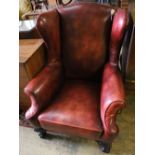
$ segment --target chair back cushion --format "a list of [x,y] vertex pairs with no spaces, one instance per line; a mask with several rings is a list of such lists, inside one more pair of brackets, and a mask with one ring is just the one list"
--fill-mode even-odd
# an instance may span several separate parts
[[74,78],[87,78],[93,76],[105,64],[106,58],[108,51],[110,34],[111,26],[111,8],[103,5],[92,3],[76,3],[67,6],[58,8],[58,10],[60,17],[60,24],[61,44],[61,48],[62,56],[65,72],[67,77]]

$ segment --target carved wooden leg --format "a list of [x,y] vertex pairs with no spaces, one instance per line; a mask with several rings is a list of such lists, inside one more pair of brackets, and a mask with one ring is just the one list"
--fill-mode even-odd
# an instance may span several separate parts
[[102,141],[97,141],[97,142],[99,146],[102,151],[102,152],[109,153],[111,148],[111,144],[110,143],[106,143]]
[[46,130],[42,129],[44,128],[37,127],[39,128],[34,128],[34,131],[39,133],[39,137],[42,138],[46,138],[47,135]]

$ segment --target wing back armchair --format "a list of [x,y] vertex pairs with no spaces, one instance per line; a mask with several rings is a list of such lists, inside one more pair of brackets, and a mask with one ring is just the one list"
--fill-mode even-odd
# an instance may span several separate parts
[[28,83],[24,90],[31,100],[31,106],[27,111],[25,115],[27,120],[37,120],[39,127],[35,130],[39,132],[41,137],[45,137],[47,133],[67,134],[75,136],[79,136],[95,140],[98,142],[104,152],[109,152],[113,140],[119,132],[116,123],[116,115],[125,105],[125,98],[123,84],[118,67],[118,62],[119,54],[123,38],[127,23],[127,13],[121,9],[114,9],[108,6],[92,3],[73,3],[65,7],[60,7],[40,15],[37,22],[37,28],[44,40],[48,50],[48,60],[46,65],[38,75]]

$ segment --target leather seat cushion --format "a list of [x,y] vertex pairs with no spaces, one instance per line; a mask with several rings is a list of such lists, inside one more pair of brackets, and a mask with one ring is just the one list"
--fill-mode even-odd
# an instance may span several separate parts
[[96,137],[100,137],[101,134],[103,129],[101,124],[99,107],[100,95],[99,96],[100,89],[99,85],[91,82],[81,81],[66,81],[63,87],[56,97],[51,103],[50,106],[41,113],[38,117],[41,126],[48,131],[65,134],[82,136],[83,137],[96,139]]

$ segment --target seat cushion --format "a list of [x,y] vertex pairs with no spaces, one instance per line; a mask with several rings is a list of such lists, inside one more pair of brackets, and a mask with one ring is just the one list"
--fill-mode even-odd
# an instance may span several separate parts
[[81,81],[66,81],[63,87],[56,97],[51,103],[50,106],[39,115],[38,118],[39,121],[41,126],[48,131],[72,135],[76,135],[84,137],[93,139],[97,139],[101,135],[102,131],[102,127],[100,117],[100,112],[99,108],[100,104],[100,95],[99,97],[100,88],[98,84],[95,84],[91,82]]

